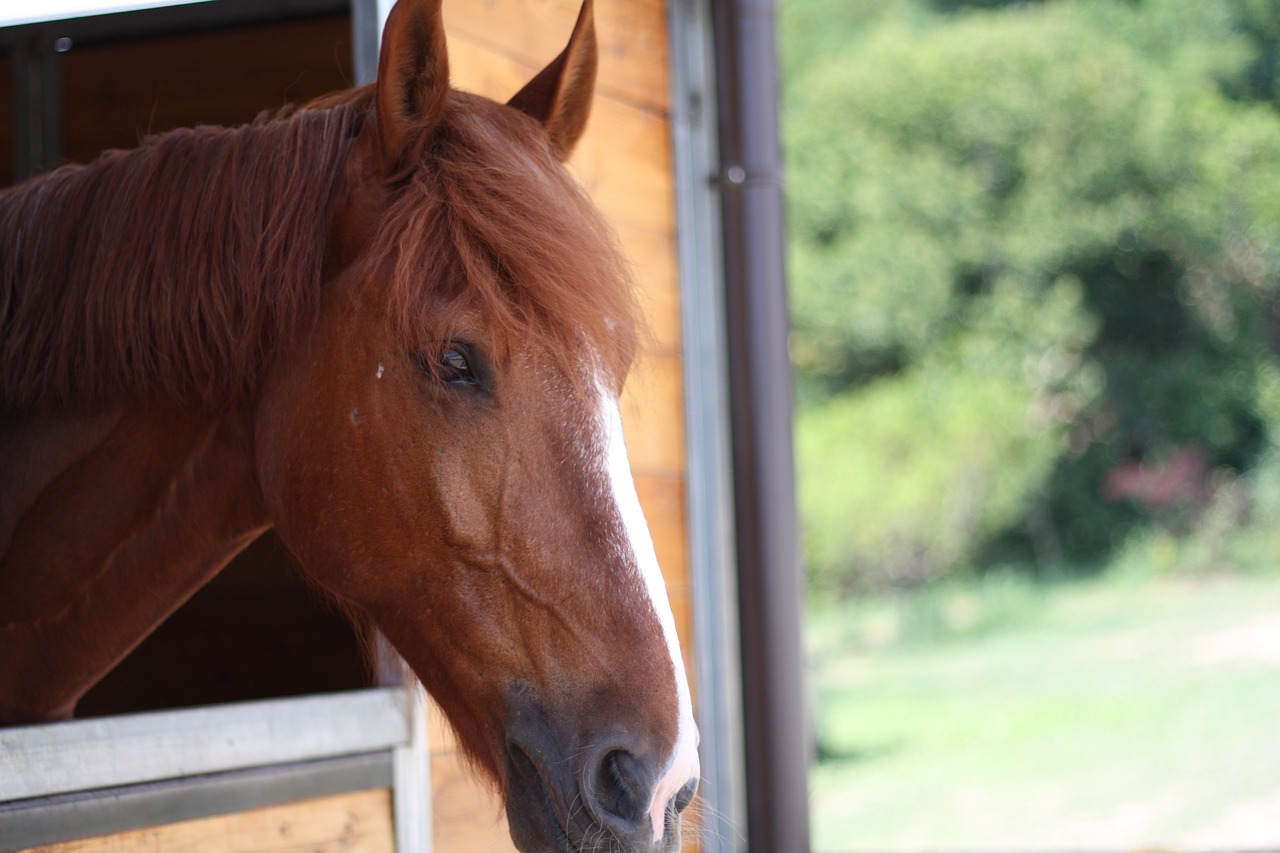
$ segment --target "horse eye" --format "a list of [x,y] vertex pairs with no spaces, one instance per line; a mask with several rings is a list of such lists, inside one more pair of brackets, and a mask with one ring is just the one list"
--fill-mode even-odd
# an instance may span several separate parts
[[415,357],[420,367],[424,372],[443,383],[455,386],[476,386],[481,384],[474,367],[474,355],[466,345],[451,343],[442,346],[432,354],[419,354]]
[[446,381],[454,383],[474,384],[475,379],[467,353],[457,346],[446,348],[441,357],[441,363],[445,370]]

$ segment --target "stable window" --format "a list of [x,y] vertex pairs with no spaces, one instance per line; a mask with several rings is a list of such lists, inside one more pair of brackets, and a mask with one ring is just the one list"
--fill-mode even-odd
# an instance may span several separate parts
[[[430,849],[430,800],[423,700],[389,652],[375,666],[345,615],[303,579],[272,533],[266,533],[188,601],[81,700],[73,722],[0,730],[0,852],[163,825],[168,845],[178,843],[184,831],[226,834],[228,847],[255,847],[252,832],[276,833],[286,826],[302,841],[319,845],[357,832],[372,849]],[[354,84],[352,11],[344,1],[247,2],[214,0],[161,8],[0,27],[0,185],[6,186],[65,162],[87,162],[106,149],[135,147],[143,136],[194,124],[229,125]],[[224,820],[222,828],[183,829],[193,819]]]

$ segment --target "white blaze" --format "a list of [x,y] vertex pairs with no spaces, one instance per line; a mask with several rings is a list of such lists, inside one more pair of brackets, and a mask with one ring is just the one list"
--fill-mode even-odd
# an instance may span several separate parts
[[644,517],[632,476],[624,439],[620,410],[617,402],[608,391],[601,389],[601,414],[606,434],[608,471],[614,498],[622,519],[628,539],[655,613],[661,624],[676,682],[679,715],[677,738],[673,752],[657,785],[649,808],[655,839],[663,838],[665,824],[665,810],[672,797],[689,781],[700,776],[700,765],[697,751],[698,731],[693,717],[690,690],[676,631],[674,618],[648,526]]

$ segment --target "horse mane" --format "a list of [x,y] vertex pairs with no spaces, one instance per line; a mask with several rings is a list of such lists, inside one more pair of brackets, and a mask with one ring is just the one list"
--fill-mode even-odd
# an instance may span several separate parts
[[[68,166],[0,194],[0,410],[85,409],[111,402],[173,400],[209,409],[251,392],[271,354],[314,327],[331,216],[345,161],[370,111],[368,88],[348,91],[235,128],[200,126],[149,137],[138,149],[107,152],[90,164]],[[394,257],[388,293],[388,322],[408,352],[451,334],[471,312],[482,316],[501,358],[522,340],[562,358],[570,380],[587,378],[580,363],[585,349],[620,377],[633,357],[639,325],[629,270],[604,219],[551,152],[545,133],[532,119],[482,98],[454,91],[441,123],[422,142],[420,156],[398,180],[365,262],[379,266]]]
[[146,139],[138,149],[108,151],[88,165],[69,165],[0,194],[0,410],[83,409],[114,401],[169,399],[212,406],[243,390],[272,346],[306,327],[315,315],[332,201],[344,161],[366,113],[351,103],[324,109],[285,111],[236,128],[205,126],[174,130]]

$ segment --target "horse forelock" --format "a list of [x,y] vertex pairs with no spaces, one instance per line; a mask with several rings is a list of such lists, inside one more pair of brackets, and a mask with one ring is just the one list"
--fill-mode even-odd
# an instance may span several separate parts
[[68,166],[0,194],[0,408],[15,411],[51,408],[83,409],[107,402],[170,399],[213,408],[252,388],[271,350],[310,326],[315,315],[334,191],[354,138],[368,112],[357,103],[337,103],[327,108],[288,112],[238,128],[201,127],[171,131],[146,140],[138,149],[107,152],[91,164]]
[[642,329],[630,267],[616,245],[615,235],[591,200],[552,154],[544,132],[526,116],[477,96],[454,91],[445,116],[423,148],[423,155],[385,216],[373,257],[395,257],[394,271],[388,289],[388,318],[401,345],[411,349],[446,336],[478,316],[497,360],[509,357],[518,347],[537,347],[561,361],[562,374],[588,392],[600,367],[620,381],[634,357]]

